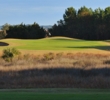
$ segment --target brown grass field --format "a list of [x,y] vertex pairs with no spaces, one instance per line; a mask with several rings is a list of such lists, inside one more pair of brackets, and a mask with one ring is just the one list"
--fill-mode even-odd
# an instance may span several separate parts
[[12,62],[8,62],[4,61],[1,57],[0,62],[0,88],[45,88],[72,88],[70,87],[79,88],[110,88],[110,54],[103,54],[83,53],[65,53],[61,52],[57,53],[50,52],[50,53],[41,54],[37,55],[28,54],[20,55],[19,56],[14,58]]

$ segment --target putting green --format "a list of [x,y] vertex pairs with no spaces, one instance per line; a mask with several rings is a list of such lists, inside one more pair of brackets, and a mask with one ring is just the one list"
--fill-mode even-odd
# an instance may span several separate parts
[[27,40],[21,39],[6,39],[0,40],[1,44],[0,48],[1,50],[8,47],[13,47],[18,49],[27,50],[80,50],[91,49],[95,49],[106,50],[110,49],[109,44],[107,42],[103,41],[90,41],[82,40],[74,39],[63,37],[54,37],[50,38],[40,39],[35,40],[37,39],[33,40],[29,40],[25,39]]

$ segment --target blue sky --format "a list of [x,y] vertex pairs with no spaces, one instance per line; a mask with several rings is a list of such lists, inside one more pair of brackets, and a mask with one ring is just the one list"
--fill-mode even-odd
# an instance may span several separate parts
[[56,23],[57,23],[58,20],[63,19],[63,14],[65,13],[65,9],[69,7],[74,7],[75,9],[79,9],[80,7],[85,6],[89,8],[95,9],[99,7],[104,9],[105,8],[109,6],[110,6],[110,0],[0,0],[0,25],[2,25],[6,23],[13,25],[14,24],[19,24],[23,22],[23,23],[27,24],[31,24],[35,22],[36,22],[40,25],[52,25]]

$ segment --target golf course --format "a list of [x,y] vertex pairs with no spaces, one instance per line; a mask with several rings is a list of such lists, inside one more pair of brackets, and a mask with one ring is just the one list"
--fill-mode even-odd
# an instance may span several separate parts
[[0,50],[2,50],[6,48],[16,48],[22,51],[28,52],[29,50],[29,52],[33,50],[34,51],[38,50],[37,51],[39,52],[40,50],[46,52],[46,51],[50,51],[51,53],[51,51],[58,52],[56,51],[67,52],[65,51],[72,52],[77,52],[75,51],[82,52],[82,51],[86,52],[90,51],[91,53],[91,50],[93,54],[94,53],[96,52],[97,54],[97,49],[99,53],[101,51],[99,50],[104,51],[109,51],[110,47],[109,41],[95,41],[75,39],[64,37],[49,37],[51,38],[37,39],[32,39],[34,40],[28,39],[4,39],[0,40]]
[[[11,84],[15,84],[15,86],[14,88],[16,88],[16,83],[23,84],[26,84],[27,81],[27,87],[31,87],[27,89],[21,89],[26,85],[21,86],[20,89],[1,89],[0,91],[0,100],[45,100],[110,100],[110,90],[106,88],[107,89],[88,89],[74,88],[72,85],[72,88],[68,88],[65,86],[63,86],[67,88],[60,88],[59,89],[60,85],[56,88],[34,88],[31,86],[33,83],[28,85],[28,82],[37,79],[34,83],[41,82],[38,80],[42,79],[41,77],[49,79],[50,78],[49,84],[48,83],[48,81],[46,84],[50,85],[51,83],[52,78],[53,79],[55,75],[53,74],[49,71],[47,77],[45,74],[43,70],[42,74],[43,72],[44,74],[40,77],[40,76],[36,76],[38,74],[28,74],[31,76],[29,76],[31,80],[26,79],[25,77],[27,77],[24,73],[18,72],[27,69],[28,70],[27,73],[34,73],[33,69],[37,68],[39,67],[32,67],[32,64],[31,67],[31,71],[29,65],[27,62],[32,61],[27,59],[26,65],[14,65],[13,64],[14,62],[10,65],[10,63],[5,64],[4,62],[3,66],[8,66],[10,67],[2,68],[2,63],[0,71],[2,71],[2,73],[0,78],[3,80],[0,84],[0,88],[4,88]],[[37,54],[43,55],[43,54],[51,52],[52,53],[57,53],[61,52],[66,53],[74,53],[72,54],[79,53],[85,53],[89,54],[90,53],[97,54],[101,54],[101,55],[105,54],[109,54],[110,46],[109,41],[95,41],[75,39],[64,37],[49,37],[51,38],[37,39],[32,39],[34,40],[28,39],[4,39],[0,40],[0,54],[2,54],[2,51],[7,48],[14,48],[18,49],[21,53],[26,54],[24,53],[29,53],[39,55]],[[6,83],[4,81],[8,79],[2,79],[2,76],[6,76],[5,75],[4,73],[8,73],[9,77],[15,81],[15,83],[12,82]],[[73,75],[65,72],[65,71],[61,73],[65,73],[64,75],[69,75],[69,76],[71,80],[74,75]],[[52,69],[57,71],[56,72],[55,74],[61,75],[56,77],[64,76],[62,75],[64,74],[58,74],[57,70],[60,70],[60,68],[58,67],[58,69]],[[46,63],[40,67],[46,65],[47,67],[43,67],[49,70],[48,67],[50,68],[51,64],[50,65],[47,66]],[[20,77],[24,77],[24,82],[24,83],[20,80],[23,79]],[[32,75],[35,75],[34,77],[39,77],[39,79],[36,78],[34,79]],[[37,61],[37,64],[35,62],[33,66],[37,65],[39,63]],[[69,72],[70,71],[67,66],[67,72]],[[92,79],[92,77],[90,77],[86,80],[88,80]],[[49,63],[51,62],[51,60],[50,60],[49,61],[45,61]],[[63,79],[61,78],[60,78],[57,80],[58,81]],[[36,73],[40,73],[40,71],[36,71]],[[56,65],[53,63],[55,68]],[[61,66],[61,65],[56,64],[58,65],[56,66]],[[9,88],[13,88],[13,85],[12,86]],[[64,65],[66,66],[64,60]],[[17,88],[19,88],[19,85],[17,84],[18,85]],[[41,63],[45,60],[42,60]],[[19,67],[22,66],[22,69]],[[54,87],[54,82],[53,85],[52,87]],[[81,75],[81,79],[83,78]],[[64,79],[68,79],[68,76],[67,78]],[[80,58],[79,56],[78,60]],[[61,64],[63,64],[62,61]],[[51,72],[53,73],[55,71]],[[70,83],[72,80],[70,81],[69,79]],[[61,84],[63,83],[61,82],[60,82]],[[94,84],[96,84],[95,81]],[[79,87],[81,85],[80,83]],[[35,87],[37,85],[33,86]],[[80,56],[82,55],[77,55]],[[33,64],[33,59],[32,62]],[[71,69],[74,70],[76,69]],[[84,82],[86,79],[85,77],[85,79]],[[74,79],[73,82],[74,84]],[[101,86],[99,83],[98,84]],[[8,85],[4,85],[7,84],[8,84]]]
[[110,0],[68,0],[6,0],[0,0],[0,20],[0,82],[0,100],[110,100]]

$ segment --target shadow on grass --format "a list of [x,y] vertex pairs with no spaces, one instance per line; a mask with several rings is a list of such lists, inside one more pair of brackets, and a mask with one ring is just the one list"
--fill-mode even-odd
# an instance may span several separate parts
[[68,39],[70,38],[54,38],[56,39],[53,38],[52,40],[64,41],[68,41],[72,42],[70,41],[81,42],[85,40],[72,39],[73,38]]
[[87,70],[75,68],[51,68],[49,69],[32,69],[30,70],[14,71],[5,72],[1,71],[0,74],[0,88],[72,88],[70,87],[79,88],[110,88],[110,68],[103,68],[91,69]]
[[9,44],[4,42],[0,42],[0,46],[8,46]]
[[66,47],[69,48],[74,48],[78,49],[76,48],[81,49],[92,49],[90,48],[95,49],[103,50],[110,51],[110,46],[85,46],[79,47],[81,46],[77,47],[72,46],[74,47],[69,46],[71,47]]
[[[21,76],[22,75],[27,77],[28,75],[31,76],[29,75],[34,76],[35,75],[36,76],[49,75],[53,76],[58,75],[66,75],[77,76],[82,77],[97,76],[99,75],[104,76],[110,76],[110,68],[99,68],[87,69],[89,70],[85,69],[73,68],[50,68],[48,69],[33,69],[29,70],[17,71],[17,74],[18,72]],[[14,72],[15,74],[16,72],[16,71]]]

